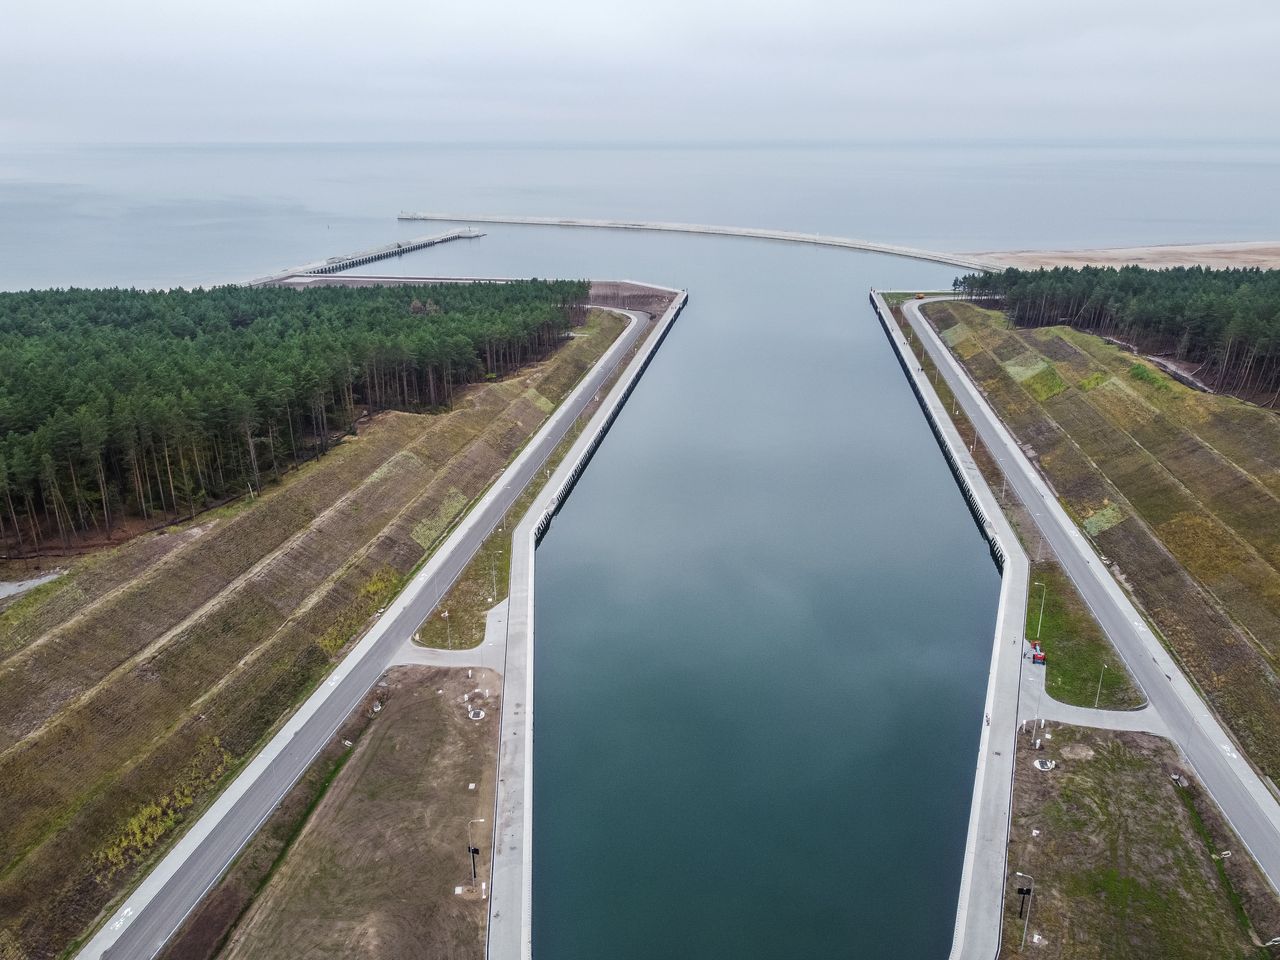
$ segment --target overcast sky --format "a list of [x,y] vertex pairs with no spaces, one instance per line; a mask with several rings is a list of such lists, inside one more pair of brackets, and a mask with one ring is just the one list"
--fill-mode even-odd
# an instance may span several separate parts
[[788,0],[763,4],[752,0],[557,0],[441,3],[436,0],[236,0],[145,2],[138,0],[17,0],[6,5],[0,61],[0,137],[7,141],[330,141],[565,139],[719,140],[842,139],[887,136],[1274,138],[1280,116],[1280,3],[1275,0],[1074,0],[1067,4],[1038,0]]

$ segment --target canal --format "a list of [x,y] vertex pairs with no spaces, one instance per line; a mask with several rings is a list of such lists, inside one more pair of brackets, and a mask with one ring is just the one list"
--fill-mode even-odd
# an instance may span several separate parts
[[690,303],[546,538],[538,553],[534,845],[534,954],[542,960],[839,956],[941,958],[950,946],[999,582],[993,563],[866,300],[867,288],[949,286],[954,269],[882,256],[734,239],[486,225],[487,236],[378,264],[379,273],[632,278],[688,288]]

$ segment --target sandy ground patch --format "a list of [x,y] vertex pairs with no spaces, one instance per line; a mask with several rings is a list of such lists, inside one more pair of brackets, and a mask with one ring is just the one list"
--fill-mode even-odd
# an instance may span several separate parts
[[1258,241],[1203,244],[1161,245],[1073,250],[1028,250],[966,254],[971,257],[990,259],[1008,266],[1023,268],[1064,266],[1077,267],[1086,265],[1115,266],[1134,264],[1154,268],[1200,265],[1220,269],[1236,267],[1280,268],[1280,241]]

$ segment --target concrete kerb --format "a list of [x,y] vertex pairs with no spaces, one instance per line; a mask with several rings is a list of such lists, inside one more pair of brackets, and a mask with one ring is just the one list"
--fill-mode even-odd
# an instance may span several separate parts
[[513,540],[503,704],[500,725],[499,775],[496,783],[490,911],[486,947],[488,960],[530,960],[532,952],[533,749],[534,715],[534,589],[536,548],[644,373],[688,300],[685,291],[668,290],[676,296],[592,418],[546,486],[517,525]]
[[873,291],[870,300],[946,459],[1002,573],[985,706],[986,715],[981,734],[950,960],[991,960],[999,953],[1017,735],[1018,705],[1021,679],[1023,622],[1029,579],[1029,560],[937,394],[893,318],[884,297]]
[[[975,383],[920,312],[918,301],[908,301],[903,308],[908,320],[991,448],[997,445],[1007,452],[1003,470],[1024,504],[1040,498],[1044,515],[1034,513],[1037,523],[1133,676],[1222,814],[1274,888],[1280,888],[1280,806],[1273,791],[1195,687],[1130,596],[1078,529],[1038,470],[1030,462]],[[925,303],[953,298],[926,298]]]
[[[109,951],[126,925],[167,885],[217,825],[315,717],[330,694],[350,676],[382,642],[388,632],[400,626],[399,620],[413,602],[420,585],[436,576],[442,566],[449,562],[463,539],[472,536],[486,514],[493,513],[496,501],[507,495],[501,479],[517,472],[535,455],[532,445],[525,446],[495,483],[491,484],[437,551],[421,567],[380,618],[250,760],[153,869],[122,900],[79,951],[76,956],[98,958]],[[566,420],[575,396],[580,397],[587,384],[582,382],[554,412],[538,433],[554,430]],[[594,369],[614,370],[631,346],[621,339],[609,348]],[[308,764],[348,716],[345,711],[325,729],[309,755]],[[490,531],[502,516],[496,512],[485,531]],[[374,675],[359,691],[361,696],[378,678]],[[216,876],[204,888],[196,902],[214,885]],[[296,777],[282,786],[280,797],[291,787]],[[618,311],[632,316],[632,323],[640,322],[634,311]]]

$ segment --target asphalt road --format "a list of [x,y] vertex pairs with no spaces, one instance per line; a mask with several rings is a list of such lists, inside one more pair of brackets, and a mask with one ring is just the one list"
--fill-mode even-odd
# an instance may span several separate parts
[[1154,634],[1095,551],[1058,503],[1055,496],[974,384],[920,313],[921,301],[907,301],[905,315],[990,450],[995,451],[1009,482],[1028,508],[1062,564],[1173,739],[1274,887],[1280,879],[1280,805]]
[[396,656],[402,645],[431,612],[500,519],[506,514],[550,453],[646,328],[634,312],[626,329],[440,547],[370,631],[117,910],[77,955],[85,959],[148,960],[155,955],[218,878]]
[[1001,588],[996,612],[983,717],[973,717],[980,731],[971,804],[957,904],[950,960],[993,960],[999,950],[1004,897],[1013,772],[1016,759],[1019,689],[1023,667],[1024,620],[1030,564],[1014,531],[953,422],[947,407],[941,402],[880,294],[872,295],[886,333],[959,480],[962,490],[976,505],[983,534],[1003,556]]

